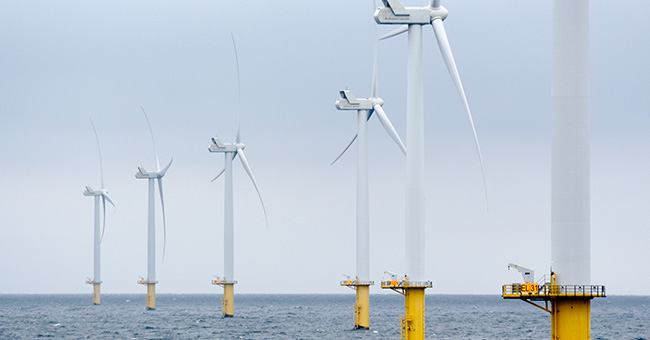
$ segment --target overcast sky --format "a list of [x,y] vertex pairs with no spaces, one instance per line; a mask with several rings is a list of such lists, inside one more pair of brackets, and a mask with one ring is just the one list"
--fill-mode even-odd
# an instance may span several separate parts
[[[103,153],[105,185],[118,208],[108,210],[106,232],[102,245],[103,293],[145,293],[135,281],[146,272],[147,183],[134,177],[138,165],[155,168],[153,148],[140,104],[148,111],[162,164],[175,159],[164,180],[167,221],[167,256],[162,264],[162,221],[158,210],[157,290],[161,293],[222,293],[209,284],[214,275],[223,275],[223,179],[209,183],[223,165],[223,156],[206,151],[211,137],[218,135],[225,143],[235,140],[237,81],[231,31],[237,40],[241,73],[241,130],[246,152],[268,210],[269,228],[265,228],[262,207],[240,163],[235,163],[235,276],[237,293],[348,293],[338,285],[342,273],[355,274],[355,149],[333,166],[329,165],[356,130],[356,114],[333,107],[339,90],[347,88],[360,98],[370,95],[374,19],[372,1],[290,1],[4,1],[0,7],[0,272],[0,293],[90,293],[91,288],[83,283],[93,272],[93,198],[83,196],[85,185],[100,188],[99,160],[89,117],[95,122]],[[551,1],[498,1],[442,1],[450,13],[445,25],[474,116],[485,162],[490,210],[486,211],[480,168],[467,118],[441,59],[430,25],[424,31],[426,138],[426,276],[435,283],[429,294],[462,293],[500,294],[501,284],[521,281],[521,276],[506,269],[509,261],[534,269],[539,278],[550,266],[550,141]],[[650,160],[648,151],[650,119],[650,2],[638,0],[591,3],[591,183],[592,283],[606,285],[608,294],[647,294],[650,259]],[[404,274],[405,158],[374,118],[369,125],[370,172],[371,280],[381,281],[384,269]],[[405,141],[406,34],[379,43],[379,94],[396,129]],[[428,1],[404,1],[407,6],[422,5]],[[378,27],[380,35],[394,27]],[[377,285],[370,292],[384,293]]]

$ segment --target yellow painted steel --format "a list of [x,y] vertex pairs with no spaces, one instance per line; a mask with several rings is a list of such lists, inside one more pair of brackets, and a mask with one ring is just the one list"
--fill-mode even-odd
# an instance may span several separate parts
[[538,299],[549,300],[554,298],[583,299],[589,299],[599,297],[605,297],[605,287],[597,285],[582,286],[574,285],[565,285],[563,286],[551,284],[546,284],[540,287],[538,286],[537,291],[530,291],[526,283],[520,284],[511,284],[503,285],[502,290],[502,297],[505,299]]
[[425,340],[425,289],[434,287],[432,281],[410,281],[406,278],[402,281],[390,280],[392,281],[382,281],[381,285],[383,289],[390,289],[399,293],[405,296],[405,314],[400,317],[401,327],[401,340]]
[[146,304],[146,309],[149,310],[155,310],[156,308],[156,300],[155,287],[155,283],[146,283],[147,287]]
[[230,283],[225,283],[227,284],[223,284],[224,294],[222,300],[222,317],[234,317],[234,284]]
[[425,287],[409,287],[404,289],[405,301],[405,313],[402,317],[402,337],[407,340],[425,340]]
[[369,329],[369,285],[360,285],[356,287],[356,301],[354,311],[354,329]]
[[555,299],[551,301],[552,311],[551,315],[552,319],[552,340],[586,340],[590,339],[590,304],[591,300],[587,299]]
[[92,300],[94,305],[100,305],[101,301],[100,287],[100,283],[93,283],[93,300]]
[[[593,298],[605,297],[605,286],[595,285],[557,285],[557,277],[555,273],[551,273],[551,282],[539,287],[536,293],[532,292],[527,292],[529,287],[524,284],[511,284],[503,286],[502,297],[506,299],[520,299],[551,314],[551,332],[553,340],[590,340],[590,316],[591,310],[590,305]],[[536,304],[532,301],[545,301],[545,307]],[[551,309],[548,308],[548,301],[551,305]]]

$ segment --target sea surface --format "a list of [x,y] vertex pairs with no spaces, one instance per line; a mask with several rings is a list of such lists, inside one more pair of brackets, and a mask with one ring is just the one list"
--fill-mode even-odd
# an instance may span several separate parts
[[[396,294],[371,296],[371,330],[352,330],[353,295],[235,295],[235,318],[221,318],[219,295],[184,295],[162,294],[157,296],[157,310],[145,311],[145,295],[103,294],[101,306],[91,305],[91,295],[82,295],[0,295],[0,339],[36,339],[43,338],[66,339],[400,339],[399,315],[403,313],[403,296]],[[426,339],[550,339],[550,314],[520,301],[504,300],[495,295],[433,295],[426,296]],[[650,340],[650,296],[614,296],[592,300],[592,328],[591,339],[621,340],[626,339]]]

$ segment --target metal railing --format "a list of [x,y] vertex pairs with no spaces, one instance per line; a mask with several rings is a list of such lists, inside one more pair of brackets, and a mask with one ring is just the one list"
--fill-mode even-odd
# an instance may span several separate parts
[[219,286],[228,285],[233,285],[238,283],[238,281],[234,280],[235,281],[219,280],[213,280],[211,281],[212,285],[221,285]]
[[581,297],[605,297],[605,286],[597,285],[552,285],[546,284],[539,287],[539,293],[530,293],[522,290],[522,284],[509,284],[503,286],[502,295],[505,296],[520,295],[524,297],[547,296],[554,297],[552,296]]
[[374,285],[374,281],[369,281],[349,280],[343,280],[339,282],[341,286],[367,286]]
[[433,285],[432,281],[418,281],[392,280],[390,281],[382,281],[381,284],[382,288],[405,288],[409,287],[416,288],[433,288]]

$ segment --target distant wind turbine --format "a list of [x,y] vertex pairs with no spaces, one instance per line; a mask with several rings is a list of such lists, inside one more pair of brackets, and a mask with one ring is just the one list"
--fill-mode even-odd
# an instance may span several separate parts
[[[238,155],[244,169],[251,180],[254,186],[261,203],[264,212],[266,225],[268,228],[268,222],[266,210],[258,187],[244,152],[245,145],[242,143],[240,135],[240,104],[238,104],[237,120],[236,143],[222,143],[220,139],[216,136],[211,139],[213,143],[208,147],[209,152],[224,153],[225,157],[225,164],[224,169],[211,181],[214,181],[225,173],[224,220],[224,277],[212,281],[213,284],[222,286],[224,289],[224,295],[222,301],[222,314],[225,318],[234,316],[234,284],[238,283],[234,279],[234,227],[233,204],[233,185],[232,162]],[[236,46],[234,36],[232,38],[237,65],[238,87],[238,103],[240,95],[240,79],[239,66]]]
[[355,289],[356,293],[354,328],[359,329],[369,329],[369,286],[375,284],[369,278],[369,192],[367,123],[374,112],[388,134],[395,142],[405,155],[406,149],[386,114],[382,108],[383,100],[377,96],[377,43],[375,38],[372,85],[371,90],[371,96],[367,98],[355,98],[349,90],[340,91],[341,98],[336,101],[336,108],[340,110],[357,110],[357,119],[358,125],[357,132],[351,141],[344,150],[332,163],[336,162],[349,148],[357,140],[357,206],[356,229],[356,280],[342,280],[341,285]]
[[425,289],[432,286],[431,281],[426,281],[424,267],[425,249],[424,251],[425,210],[424,177],[425,171],[424,154],[424,106],[422,44],[422,26],[432,25],[441,53],[461,100],[470,122],[482,170],[487,203],[487,189],[483,167],[483,163],[477,136],[470,110],[442,21],[448,16],[448,10],[440,6],[440,0],[431,0],[428,6],[420,7],[405,7],[397,0],[382,0],[385,7],[376,9],[374,16],[377,24],[394,24],[405,25],[379,39],[385,39],[408,31],[407,101],[407,141],[408,151],[407,155],[406,224],[406,280],[397,286],[381,284],[383,288],[400,289],[405,293],[405,308],[409,318],[405,318],[406,339],[424,339],[424,308],[425,304],[424,293]]
[[155,239],[155,180],[157,180],[158,184],[162,210],[163,222],[163,254],[162,258],[164,262],[166,243],[166,231],[165,208],[164,204],[162,180],[163,177],[173,162],[173,157],[168,164],[161,171],[155,143],[154,137],[149,120],[143,107],[141,107],[149,128],[153,144],[156,163],[156,171],[147,172],[142,165],[138,167],[138,172],[134,175],[138,179],[148,179],[149,186],[148,197],[148,272],[146,281],[142,279],[137,282],[147,286],[146,309],[153,310],[156,308],[155,295],[155,284],[157,284],[155,276],[155,251],[156,253]]
[[[113,202],[108,195],[108,191],[104,187],[103,166],[102,161],[101,150],[97,133],[92,119],[90,120],[96,139],[100,163],[101,185],[100,190],[93,190],[90,186],[86,186],[86,190],[82,193],[86,196],[93,196],[95,201],[94,214],[94,274],[92,280],[87,280],[87,283],[93,285],[93,304],[98,305],[101,303],[101,299],[100,286],[102,282],[101,279],[101,243],[103,239],[106,219],[106,200],[115,207]],[[103,221],[100,235],[100,197],[102,206],[101,213]]]

